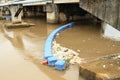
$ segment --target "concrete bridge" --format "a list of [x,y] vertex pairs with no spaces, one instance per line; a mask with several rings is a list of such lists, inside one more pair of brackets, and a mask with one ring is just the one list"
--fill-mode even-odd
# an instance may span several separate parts
[[39,15],[44,14],[46,17],[46,22],[49,23],[55,23],[67,21],[72,20],[74,19],[74,15],[84,16],[89,13],[90,14],[97,20],[98,19],[100,19],[102,23],[101,22],[104,36],[109,37],[119,38],[120,36],[120,31],[119,33],[120,27],[120,0],[13,0],[2,0],[0,6],[4,8],[5,7],[7,7],[8,10],[4,10],[6,15],[6,13],[10,15],[11,15],[12,23],[18,23],[22,22],[22,17],[24,16]]
[[[9,9],[11,13],[12,18],[12,22],[13,22],[17,21],[15,18],[15,16],[16,14],[17,16],[16,16],[18,20],[19,21],[17,22],[21,21],[21,17],[18,17],[23,15],[22,14],[22,12],[21,14],[20,11],[21,12],[22,8],[28,8],[33,7],[31,8],[35,10],[39,8],[39,9],[41,8],[42,10],[40,11],[46,12],[47,18],[47,22],[50,23],[57,23],[59,19],[59,14],[58,16],[59,12],[59,8],[60,9],[64,7],[65,8],[64,11],[62,10],[63,13],[66,9],[67,11],[67,8],[71,8],[70,7],[66,7],[70,5],[67,4],[73,5],[72,4],[77,4],[77,8],[79,8],[79,0],[53,0],[55,1],[49,0],[15,0],[17,1],[9,0],[5,1],[7,0],[3,0],[0,5],[1,7],[3,6],[7,6]],[[17,14],[20,13],[20,14],[18,15]],[[67,6],[63,6],[66,5],[67,5]],[[75,6],[72,7],[73,8]],[[20,9],[21,7],[21,10]],[[24,13],[24,10],[23,11]]]
[[[12,23],[17,23],[22,22],[22,17],[23,13],[27,11],[28,12],[33,11],[34,15],[35,14],[38,12],[42,12],[46,13],[47,22],[50,23],[56,23],[61,19],[59,18],[63,18],[64,16],[61,17],[60,14],[62,14],[66,16],[67,20],[69,19],[69,16],[78,15],[84,16],[87,12],[99,19],[104,23],[103,28],[110,27],[105,25],[109,25],[117,29],[110,29],[108,33],[112,33],[111,34],[110,36],[115,37],[113,36],[120,38],[120,32],[115,30],[118,29],[119,31],[120,29],[120,0],[79,0],[81,1],[77,0],[26,0],[14,1],[10,0],[12,1],[3,1],[2,4],[0,4],[1,7],[5,7],[5,6],[9,9],[12,19]],[[107,31],[105,29],[105,34]],[[81,70],[81,71],[85,71],[86,69],[85,70]],[[92,74],[94,74],[93,71]],[[113,34],[112,32],[113,30]],[[90,74],[89,76],[91,76]]]
[[[32,13],[36,15],[38,13],[36,12],[41,12],[46,13],[46,17],[47,23],[57,23],[61,21],[65,21],[70,19],[71,17],[69,16],[80,15],[78,16],[83,16],[87,14],[88,13],[95,17],[97,18],[95,19],[100,19],[103,24],[103,28],[104,30],[106,26],[109,26],[118,29],[116,30],[120,30],[120,0],[13,0],[2,0],[1,4],[0,5],[1,7],[5,6],[10,10],[11,18],[12,16],[12,21],[13,23],[17,23],[22,22],[22,19],[21,19],[24,12],[24,16],[27,12],[32,11]],[[116,34],[115,32],[114,36]],[[111,32],[110,30],[109,32]],[[111,34],[113,34],[112,32]],[[118,34],[120,34],[119,32]]]
[[85,10],[92,14],[93,15],[97,17],[103,21],[109,24],[115,28],[120,30],[120,0],[80,0],[79,4],[80,2],[80,7]]
[[[32,7],[34,9],[33,12],[40,11],[45,12],[47,17],[45,18],[47,18],[47,22],[50,23],[56,23],[60,21],[62,19],[60,18],[66,17],[66,20],[68,20],[70,16],[77,15],[75,14],[80,15],[82,16],[86,14],[86,12],[84,11],[86,11],[91,14],[97,18],[98,18],[105,23],[108,24],[117,29],[120,30],[120,0],[2,0],[2,4],[0,4],[0,6],[8,6],[9,9],[11,13],[13,23],[14,22],[19,21],[17,22],[21,21],[22,13],[22,9],[24,13],[25,10],[23,9],[26,8]],[[61,15],[62,13],[62,17]]]

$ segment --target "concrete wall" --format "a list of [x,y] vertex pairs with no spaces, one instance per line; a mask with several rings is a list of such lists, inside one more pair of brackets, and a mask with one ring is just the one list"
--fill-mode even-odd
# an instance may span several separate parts
[[2,19],[2,11],[0,7],[0,19]]
[[108,24],[107,25],[104,21],[102,24],[103,32],[103,37],[117,41],[120,41],[120,31],[116,29]]
[[46,10],[47,12],[46,11],[47,19],[47,23],[58,23],[59,19],[59,17],[58,6],[53,4],[51,5],[52,4],[48,5],[50,4],[47,5],[48,10]]
[[22,12],[20,12],[20,13],[16,18],[15,15],[16,13],[20,7],[23,7],[20,5],[18,6],[9,6],[9,7],[11,14],[12,19],[12,23],[17,23],[22,21],[21,16],[22,18]]
[[80,0],[79,4],[80,2],[80,7],[87,11],[93,15],[97,17],[103,21],[109,24],[115,28],[120,30],[120,0]]

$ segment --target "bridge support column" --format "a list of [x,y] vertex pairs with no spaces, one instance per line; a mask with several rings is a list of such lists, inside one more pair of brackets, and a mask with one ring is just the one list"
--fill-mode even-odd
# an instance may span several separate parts
[[23,6],[21,5],[13,5],[9,7],[11,13],[12,23],[21,23],[22,21],[21,16],[22,18],[22,12]]
[[53,4],[47,4],[46,7],[47,20],[47,23],[58,23],[59,19],[59,14],[58,16],[59,12],[58,10],[59,10],[57,5]]
[[0,19],[2,19],[2,10],[0,6]]
[[104,37],[118,41],[120,41],[120,31],[116,29],[110,25],[105,22],[102,22],[102,26],[103,34]]

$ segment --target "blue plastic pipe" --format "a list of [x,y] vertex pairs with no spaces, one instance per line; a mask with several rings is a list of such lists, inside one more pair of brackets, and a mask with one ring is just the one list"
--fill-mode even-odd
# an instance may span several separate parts
[[47,59],[49,58],[47,57],[52,57],[53,56],[52,53],[52,44],[54,43],[52,43],[54,39],[55,38],[57,33],[59,33],[64,30],[68,28],[72,28],[74,24],[74,22],[71,22],[71,23],[64,25],[58,28],[52,32],[50,34],[46,40],[45,46],[44,49],[44,58]]

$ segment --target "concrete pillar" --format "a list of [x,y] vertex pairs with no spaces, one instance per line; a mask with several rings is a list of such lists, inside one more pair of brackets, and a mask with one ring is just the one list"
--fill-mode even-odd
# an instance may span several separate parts
[[53,4],[48,4],[46,5],[46,9],[47,13],[46,11],[47,17],[47,23],[58,23],[59,19],[59,11],[57,10],[59,10],[57,5]]
[[21,16],[22,18],[22,11],[21,11],[23,7],[22,5],[13,5],[9,7],[11,13],[12,23],[21,23],[22,21]]
[[2,19],[2,8],[0,6],[0,19]]
[[120,31],[116,29],[110,25],[105,22],[102,22],[102,27],[103,33],[103,37],[111,39],[116,41],[120,41]]

